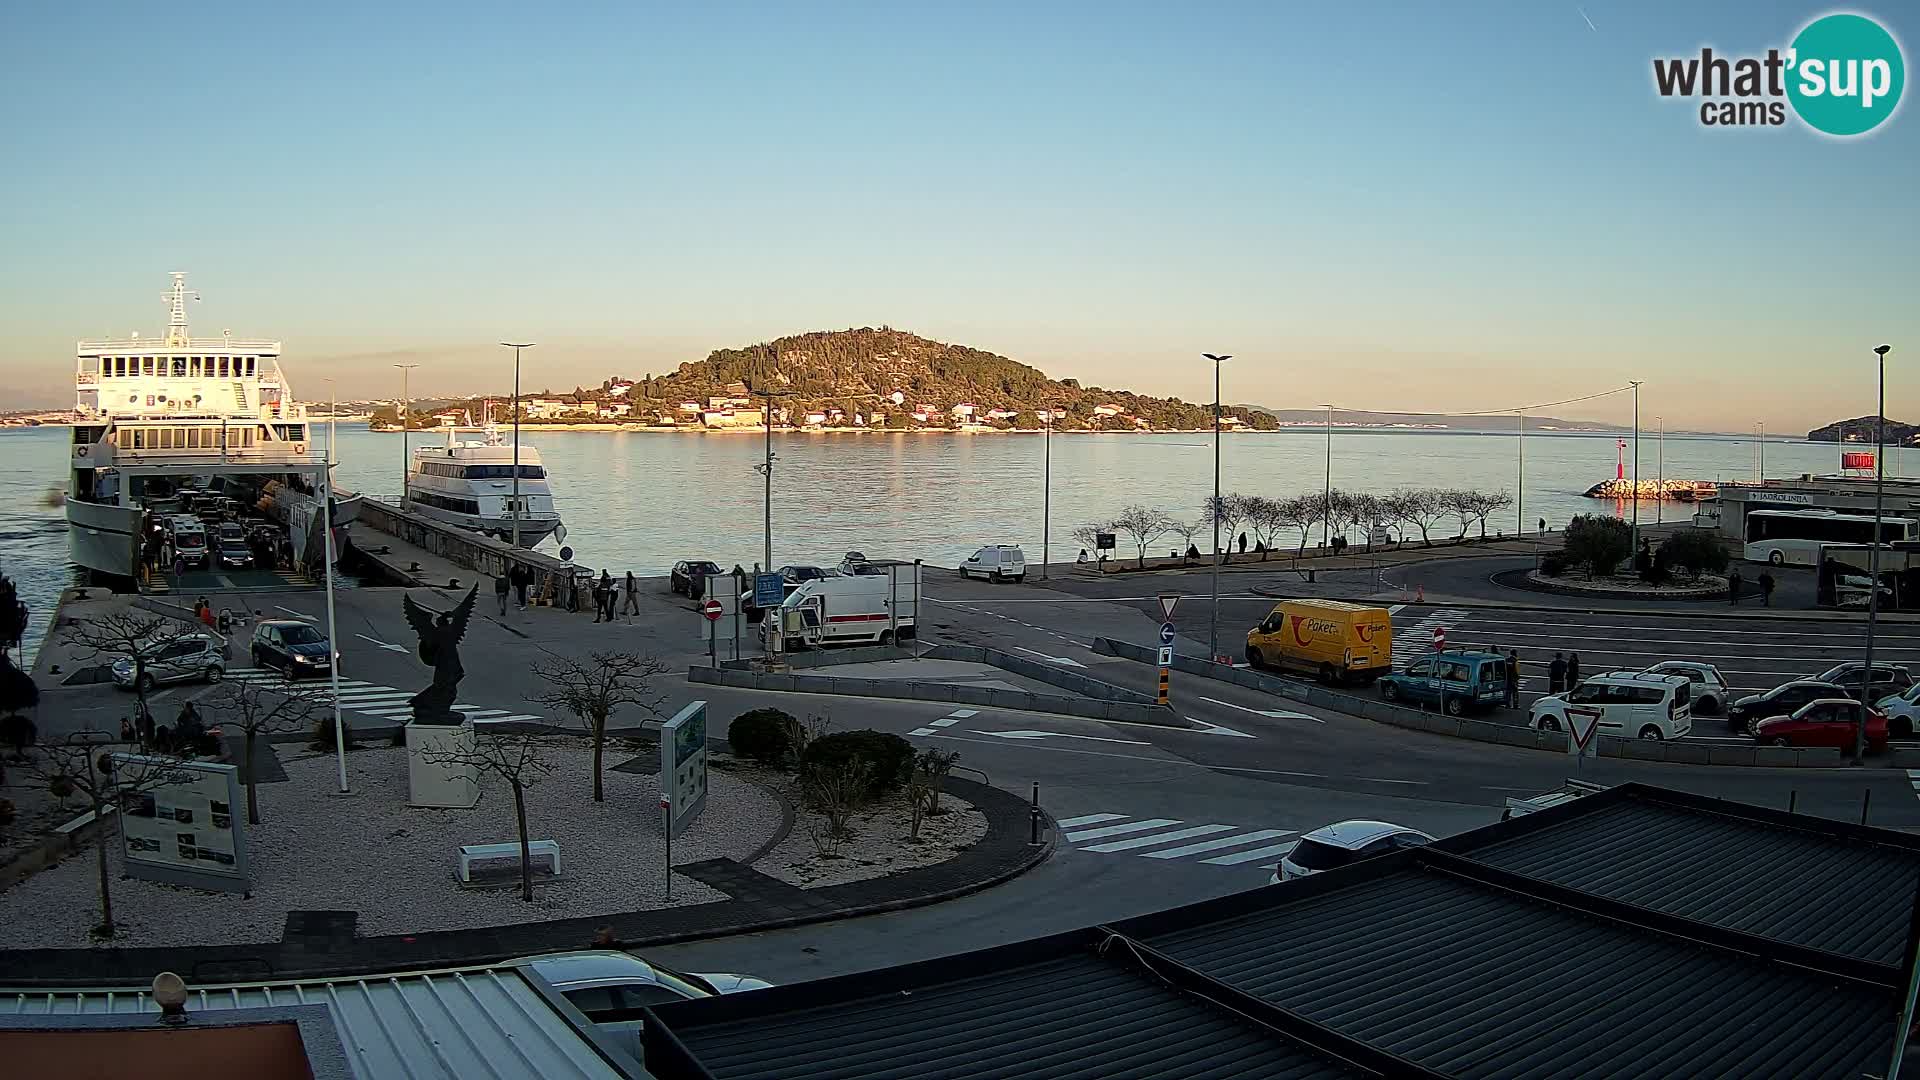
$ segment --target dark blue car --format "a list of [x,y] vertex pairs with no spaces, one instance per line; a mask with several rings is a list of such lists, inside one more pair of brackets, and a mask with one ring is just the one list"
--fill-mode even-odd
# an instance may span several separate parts
[[1440,652],[1416,659],[1403,670],[1382,677],[1379,681],[1382,696],[1388,700],[1434,705],[1449,715],[1458,716],[1472,710],[1499,707],[1507,701],[1508,657],[1497,652]]

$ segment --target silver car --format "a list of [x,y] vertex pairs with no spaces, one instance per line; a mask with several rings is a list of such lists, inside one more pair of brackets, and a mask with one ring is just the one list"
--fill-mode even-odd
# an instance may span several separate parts
[[162,684],[195,681],[217,682],[223,677],[227,665],[224,640],[217,635],[201,633],[185,635],[154,644],[143,650],[140,665],[130,656],[122,656],[111,665],[112,680],[118,687],[133,689],[138,681],[143,692]]
[[751,976],[719,973],[695,974],[677,972],[628,953],[615,950],[588,950],[532,956],[514,962],[552,987],[594,1022],[625,1020],[632,1010],[659,1004],[770,987],[774,984]]

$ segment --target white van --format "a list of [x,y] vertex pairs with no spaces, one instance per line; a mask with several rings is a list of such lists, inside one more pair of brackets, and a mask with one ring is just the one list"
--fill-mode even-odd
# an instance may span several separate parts
[[206,568],[209,564],[209,548],[208,535],[204,524],[195,518],[177,515],[169,523],[169,530],[174,550],[182,562],[191,567]]
[[1691,683],[1685,675],[1644,672],[1612,672],[1588,678],[1577,687],[1562,694],[1541,697],[1532,704],[1529,715],[1530,727],[1546,731],[1571,731],[1569,715],[1598,716],[1597,734],[1614,737],[1659,740],[1682,738],[1691,732]]
[[960,564],[958,571],[961,577],[980,576],[995,582],[1010,580],[1016,582],[1023,581],[1026,570],[1026,565],[1022,548],[1018,545],[990,545],[980,549]]
[[778,620],[762,621],[762,635],[782,632],[786,649],[842,643],[887,644],[915,635],[917,623],[918,567],[910,562],[866,562],[870,569],[858,574],[823,577],[803,582],[784,599]]

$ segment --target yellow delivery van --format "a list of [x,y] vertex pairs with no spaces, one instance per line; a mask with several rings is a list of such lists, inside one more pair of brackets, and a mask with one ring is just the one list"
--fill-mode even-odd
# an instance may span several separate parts
[[1246,661],[1254,668],[1290,669],[1314,673],[1325,683],[1368,683],[1391,671],[1391,617],[1385,608],[1332,600],[1291,600],[1278,603],[1262,623],[1247,632]]

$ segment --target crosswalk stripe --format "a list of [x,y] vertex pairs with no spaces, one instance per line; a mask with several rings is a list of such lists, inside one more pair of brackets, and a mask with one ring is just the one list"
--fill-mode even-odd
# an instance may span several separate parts
[[457,710],[463,711],[468,718],[477,720],[494,718],[508,714],[509,710],[493,709],[462,709],[456,705]]
[[505,723],[531,721],[542,719],[539,715],[531,714],[517,714],[505,716],[488,718],[483,723]]
[[1298,845],[1296,840],[1284,843],[1242,852],[1238,852],[1201,860],[1203,863],[1215,865],[1236,865],[1275,855],[1284,855]]
[[1160,833],[1120,840],[1087,847],[1083,850],[1097,852],[1114,852],[1158,845],[1204,835],[1210,835],[1233,830],[1235,826],[1220,824],[1211,824],[1186,828],[1169,833]]
[[405,698],[414,696],[413,692],[389,688],[369,688],[349,691],[344,689],[338,696],[343,701],[369,701],[382,699]]
[[379,709],[365,709],[355,710],[371,715],[389,718],[412,715],[411,706],[403,708]]
[[1109,821],[1118,820],[1126,815],[1108,813],[1085,815],[1060,821],[1056,823],[1062,828],[1067,829]]
[[1069,832],[1066,837],[1070,842],[1077,843],[1081,841],[1143,831],[1182,823],[1175,819],[1148,819],[1143,821],[1136,821],[1073,832]]
[[1142,853],[1145,857],[1163,859],[1177,858],[1192,854],[1249,844],[1278,837],[1292,835],[1292,830],[1267,829],[1249,832],[1188,845],[1168,850]]

